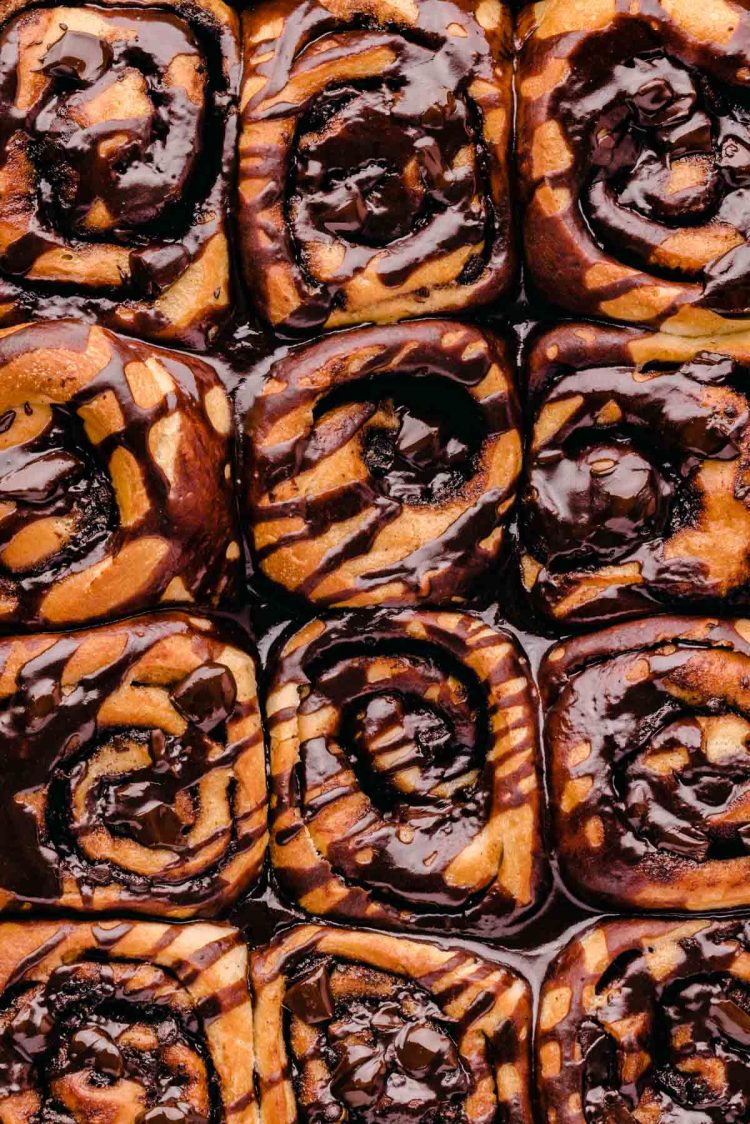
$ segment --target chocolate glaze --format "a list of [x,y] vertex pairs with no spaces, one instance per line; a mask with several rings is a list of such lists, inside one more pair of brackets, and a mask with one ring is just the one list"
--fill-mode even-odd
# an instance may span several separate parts
[[[117,631],[112,658],[72,686],[64,683],[63,670],[91,633],[60,635],[20,668],[17,690],[0,705],[4,779],[0,801],[0,893],[11,895],[11,901],[51,907],[58,903],[66,881],[72,879],[85,904],[99,887],[118,887],[113,903],[127,909],[200,908],[222,896],[222,871],[233,858],[254,846],[265,833],[263,809],[252,809],[252,823],[222,824],[221,800],[214,812],[216,827],[211,837],[192,844],[187,835],[203,801],[200,785],[211,774],[217,777],[262,737],[259,728],[240,739],[227,731],[226,723],[248,715],[256,700],[238,702],[235,681],[229,667],[209,659],[172,687],[171,700],[188,725],[180,735],[144,727],[140,714],[134,714],[132,726],[101,727],[96,720],[104,704],[124,683],[139,660],[157,644],[171,637],[200,636],[200,643],[219,648],[222,636],[212,629],[196,634],[186,616],[166,614],[136,620]],[[185,863],[200,856],[202,848],[221,842],[217,861],[184,878],[147,876],[114,860],[104,849],[95,860],[83,838],[102,828],[113,837],[172,852]],[[147,745],[151,762],[145,767],[101,774],[90,785],[86,775],[92,758],[108,746],[126,753],[132,743]],[[84,806],[73,815],[77,790],[88,783]],[[8,662],[12,645],[0,643],[0,660]],[[234,802],[230,784],[227,800]]]
[[[493,62],[489,41],[503,61],[509,45],[495,27],[489,37],[468,2],[421,0],[415,20],[379,21],[365,5],[336,19],[325,5],[309,0],[302,4],[278,3],[274,6],[285,26],[268,59],[255,60],[267,47],[250,46],[246,56],[263,88],[253,89],[243,112],[249,139],[242,152],[248,159],[249,175],[265,185],[260,192],[252,191],[240,211],[244,266],[251,283],[259,288],[277,266],[288,271],[300,304],[282,320],[285,332],[313,333],[344,303],[348,283],[370,270],[384,287],[396,291],[421,269],[474,246],[457,279],[455,301],[441,308],[460,306],[462,284],[473,303],[485,301],[505,290],[514,270],[508,198],[503,186],[505,153],[491,146],[481,127],[491,104],[502,115],[508,110],[495,92],[504,89],[505,80]],[[294,83],[314,66],[334,68],[330,79],[320,86],[317,79],[305,97],[294,96]],[[347,59],[372,53],[388,60],[373,73],[365,60],[361,74],[348,74]],[[283,137],[255,143],[253,128],[264,138],[270,125],[284,121]],[[316,263],[320,253],[336,256],[336,268],[320,270]]]
[[[45,625],[44,599],[52,587],[72,574],[116,557],[135,537],[156,535],[170,542],[170,553],[154,572],[151,590],[136,589],[135,595],[118,606],[118,613],[136,610],[160,602],[168,585],[178,574],[191,596],[211,601],[221,589],[231,599],[236,575],[225,554],[234,532],[233,500],[224,469],[230,457],[230,442],[215,431],[205,413],[204,398],[216,384],[214,372],[195,358],[183,362],[175,352],[161,352],[114,335],[108,335],[109,359],[85,387],[67,396],[64,381],[55,390],[51,406],[43,386],[31,401],[19,401],[0,418],[0,434],[9,430],[20,412],[42,418],[30,437],[0,450],[0,500],[15,507],[4,515],[0,529],[0,551],[19,533],[51,517],[67,518],[75,528],[45,560],[26,569],[0,564],[0,594],[12,602],[15,627]],[[33,323],[0,339],[0,365],[26,362],[33,371],[34,352],[55,349],[86,356],[91,328],[83,322]],[[109,467],[114,452],[126,450],[139,465],[145,505],[137,525],[125,525],[117,509]],[[169,481],[154,460],[150,444],[153,427],[178,410],[184,436],[192,431],[194,442],[178,459],[179,487]],[[174,389],[154,403],[140,405],[127,376],[135,365],[155,358],[174,380]],[[85,407],[102,396],[113,398],[124,423],[95,443],[84,429]],[[79,620],[92,618],[82,597]],[[209,505],[213,516],[212,526],[205,525]],[[76,620],[74,612],[63,619]]]
[[[186,0],[171,10],[126,4],[90,5],[103,27],[102,36],[70,28],[63,21],[35,71],[48,79],[29,104],[16,104],[20,72],[29,66],[26,26],[36,13],[23,11],[0,28],[0,145],[32,181],[25,186],[24,209],[7,215],[19,232],[0,255],[0,302],[12,303],[16,320],[32,315],[50,316],[49,298],[58,290],[70,309],[148,336],[170,335],[200,349],[215,331],[216,310],[197,309],[192,324],[173,326],[163,311],[147,307],[202,257],[211,240],[224,233],[236,133],[235,110],[239,67],[234,29]],[[118,276],[92,283],[83,269],[72,291],[67,273],[29,276],[45,253],[66,253],[70,261],[100,245],[104,254],[112,247],[123,248]],[[122,83],[129,84],[132,117],[113,111],[92,123],[86,118],[90,108],[107,105]]]

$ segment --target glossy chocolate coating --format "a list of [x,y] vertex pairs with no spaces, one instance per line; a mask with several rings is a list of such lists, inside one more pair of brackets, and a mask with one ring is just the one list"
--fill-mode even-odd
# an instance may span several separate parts
[[526,201],[525,236],[529,271],[546,297],[577,313],[643,323],[669,323],[695,332],[721,329],[723,320],[750,314],[747,187],[750,183],[750,120],[746,106],[750,68],[750,15],[744,5],[639,0],[634,4],[605,6],[587,22],[567,0],[550,0],[533,8],[529,4],[520,17],[519,145],[522,189]]
[[746,1118],[750,1096],[747,1050],[750,1043],[750,999],[745,970],[749,938],[747,922],[662,922],[646,919],[606,923],[574,939],[551,966],[542,994],[538,1054],[541,1075],[541,1112],[554,1114],[561,1124],[580,1124],[585,1120],[633,1121],[645,1113],[657,1124],[682,1124],[685,1120],[737,1124]]
[[[467,952],[449,952],[431,944],[341,929],[308,926],[293,929],[253,957],[251,974],[258,1003],[265,1017],[263,1038],[258,1042],[262,1118],[273,1121],[291,1096],[305,1121],[351,1119],[367,1124],[476,1124],[502,1119],[517,1124],[531,1120],[527,1088],[529,995],[525,984],[511,972]],[[269,1067],[282,1041],[287,1043],[287,1060],[280,1072]],[[508,1077],[507,1085],[497,1079],[502,1072]]]
[[535,340],[528,359],[533,424],[521,510],[521,565],[524,582],[535,604],[559,623],[599,623],[658,607],[692,607],[722,602],[726,608],[747,605],[750,586],[750,515],[746,479],[750,431],[750,411],[744,386],[750,358],[745,339],[685,340],[627,329],[565,324]]
[[463,599],[500,556],[506,519],[513,502],[521,458],[518,408],[510,358],[503,341],[469,326],[439,320],[352,331],[292,352],[269,369],[265,392],[256,398],[244,421],[244,471],[247,531],[260,570],[295,594],[325,605],[448,603]]
[[198,1],[149,7],[105,2],[83,7],[38,7],[15,1],[0,29],[0,146],[6,155],[0,185],[0,318],[17,321],[30,314],[51,315],[50,292],[56,292],[71,309],[147,337],[175,340],[203,348],[225,316],[230,301],[226,211],[236,135],[235,109],[239,71],[236,16],[225,6]]
[[0,801],[0,904],[7,909],[21,904],[94,910],[118,908],[177,916],[214,913],[257,880],[267,841],[262,734],[252,658],[226,642],[220,631],[199,619],[164,613],[86,632],[0,640],[0,727],[3,744],[3,783]]
[[518,924],[534,904],[544,876],[540,856],[534,703],[521,657],[508,634],[491,630],[475,617],[458,613],[377,612],[315,621],[289,641],[278,659],[267,706],[271,739],[271,782],[273,797],[273,863],[279,878],[295,898],[315,911],[394,926],[446,927],[493,936]]
[[541,674],[545,714],[555,840],[566,878],[579,895],[596,903],[624,908],[703,910],[748,906],[750,757],[750,696],[747,687],[750,659],[747,623],[664,617],[627,624],[556,646],[547,656]]
[[247,955],[237,931],[222,925],[168,926],[145,922],[70,923],[30,922],[1,926],[0,1097],[4,1111],[21,1124],[41,1119],[59,1122],[100,1118],[116,1112],[122,1118],[145,1120],[152,1124],[203,1124],[220,1119],[249,1124],[256,1120],[251,1071],[242,1065],[251,1040],[252,1022],[247,980]]
[[259,294],[263,316],[287,330],[304,331],[465,308],[503,294],[511,278],[514,262],[507,188],[507,161],[511,109],[510,18],[504,5],[483,8],[469,0],[423,0],[413,7],[348,0],[333,11],[325,4],[270,0],[252,7],[244,16],[245,71],[240,160],[242,261],[249,283]]
[[215,372],[199,360],[149,347],[75,320],[30,324],[9,331],[0,342],[0,618],[17,628],[84,622],[170,602],[201,600],[208,605],[234,593],[238,552],[231,483],[226,474],[231,454],[229,404]]

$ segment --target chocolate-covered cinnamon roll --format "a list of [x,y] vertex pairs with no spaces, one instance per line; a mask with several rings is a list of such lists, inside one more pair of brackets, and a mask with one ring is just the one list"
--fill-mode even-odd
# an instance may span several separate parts
[[750,1072],[747,1059],[750,1028],[750,986],[748,982],[750,931],[747,921],[719,922],[706,919],[676,922],[643,920],[616,921],[590,929],[574,939],[551,966],[543,988],[537,1032],[537,1057],[542,1119],[560,1124],[582,1124],[587,1121],[724,1124],[740,1124],[750,1113]]
[[183,926],[127,921],[88,923],[38,921],[0,926],[0,1115],[11,1124],[31,1124],[38,1120],[85,1124],[100,1124],[104,1121],[141,1121],[145,1124],[204,1124],[221,1121],[255,1124],[259,1118],[253,1083],[253,1025],[247,977],[247,951],[238,932],[227,926],[196,924]]
[[386,925],[458,929],[492,937],[520,922],[532,909],[542,881],[535,698],[525,659],[511,636],[466,613],[380,612],[314,620],[288,640],[278,656],[266,709],[271,739],[272,860],[282,885],[307,912]]
[[665,617],[629,623],[553,648],[543,665],[542,678],[556,847],[567,879],[582,897],[621,907],[703,910],[750,906],[750,622]]
[[502,0],[426,0],[398,4],[385,0],[312,0],[301,10],[296,0],[261,0],[244,15],[244,72],[240,150],[240,219],[241,251],[247,280],[265,319],[288,330],[309,330],[464,309],[505,293],[515,265],[510,224],[508,153],[512,121],[511,14]]
[[29,314],[60,316],[60,309],[94,314],[101,322],[142,335],[203,348],[229,310],[230,286],[226,212],[228,180],[233,170],[240,63],[237,16],[220,0],[75,0],[65,4],[39,4],[34,0],[5,0],[0,13],[0,322],[25,318]]
[[601,621],[646,611],[651,607],[721,604],[724,609],[750,605],[750,336],[746,332],[708,339],[568,324],[543,336],[530,352],[529,371],[533,421],[521,515],[524,548],[521,559],[523,579],[535,605],[558,622]]
[[66,320],[25,325],[0,332],[0,623],[13,626],[51,626],[83,622],[149,607],[161,602],[214,604],[232,591],[240,548],[236,540],[231,477],[231,414],[227,396],[214,370],[200,361],[124,339],[96,326]]
[[393,936],[317,926],[297,927],[251,957],[261,1124],[346,1120],[391,1124],[483,1124],[503,1120],[511,1124],[531,1124],[529,1085],[530,994],[527,982],[504,966],[484,961],[472,953]]
[[0,734],[3,746],[3,781],[0,791],[0,909],[30,904],[88,910],[126,909],[180,917],[215,912],[250,886],[258,875],[267,843],[264,751],[253,660],[206,620],[173,613],[131,619],[124,623],[65,634],[46,634],[0,639]]
[[359,329],[295,351],[274,363],[245,421],[245,496],[249,538],[260,570],[285,589],[325,605],[354,605],[457,602],[498,558],[520,470],[521,448],[513,374],[505,343],[473,327],[445,321],[425,321],[383,328]]
[[548,298],[580,314],[593,314],[632,322],[661,323],[690,334],[731,330],[731,318],[750,316],[750,212],[746,201],[750,178],[750,121],[746,112],[750,82],[750,13],[744,0],[594,0],[547,0],[525,5],[520,16],[519,131],[521,177],[526,203],[525,228],[526,257],[534,280]]

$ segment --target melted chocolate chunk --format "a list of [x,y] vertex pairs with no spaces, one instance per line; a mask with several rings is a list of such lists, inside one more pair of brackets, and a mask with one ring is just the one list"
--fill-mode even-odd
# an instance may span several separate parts
[[187,720],[199,729],[208,733],[229,717],[235,705],[237,693],[236,683],[230,670],[222,664],[205,663],[188,676],[172,691],[172,699],[176,707]]
[[333,1017],[334,1008],[327,968],[322,964],[294,982],[286,991],[284,1005],[305,1022],[314,1025],[327,1022]]

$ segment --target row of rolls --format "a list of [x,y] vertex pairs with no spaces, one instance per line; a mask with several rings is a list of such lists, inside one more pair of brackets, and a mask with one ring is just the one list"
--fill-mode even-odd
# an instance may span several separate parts
[[576,1124],[592,1120],[737,1122],[746,1120],[748,1108],[748,922],[702,918],[689,921],[611,920],[578,932],[552,963],[541,988],[538,1016],[532,1017],[532,990],[521,972],[472,950],[426,940],[323,925],[297,925],[250,954],[239,931],[221,923],[171,925],[157,921],[17,922],[0,924],[0,1092],[5,1118],[13,1122],[136,1119],[156,1124],[206,1124],[213,1120],[260,1124],[353,1120],[383,1124],[498,1124],[531,1124],[536,1119]]
[[[252,4],[241,17],[221,0],[103,0],[95,5],[5,0],[0,24],[0,324],[63,307],[140,336],[205,349],[215,337],[237,299],[238,277],[264,320],[283,332],[302,332],[460,311],[515,296],[522,241],[531,278],[543,296],[573,312],[696,334],[731,331],[750,314],[750,255],[745,201],[750,180],[750,15],[741,0],[593,0],[547,0],[513,9],[503,0],[276,0]],[[522,240],[511,216],[516,195],[523,207]]]
[[500,335],[474,325],[434,319],[355,329],[277,353],[264,370],[259,392],[250,378],[232,400],[211,363],[68,318],[0,329],[0,625],[22,630],[86,624],[164,605],[230,606],[243,588],[246,557],[263,589],[300,609],[459,607],[497,594],[503,580],[528,606],[541,628],[556,635],[662,610],[743,612],[750,607],[750,408],[746,383],[750,359],[750,331],[723,337],[682,337],[642,329],[567,323],[536,334],[526,349],[520,381],[511,348]]

